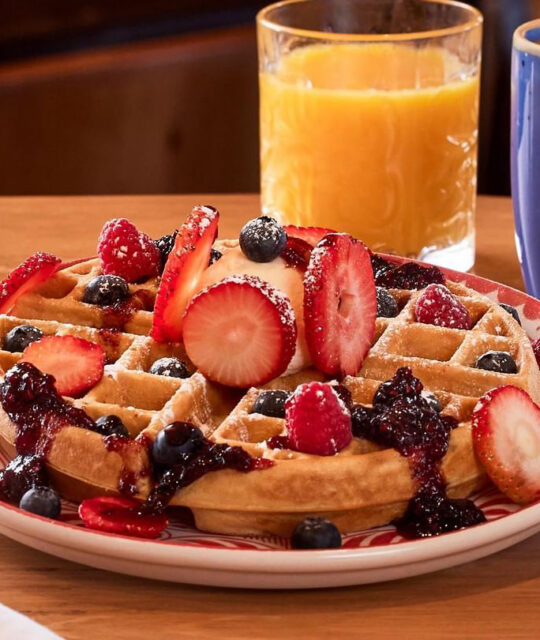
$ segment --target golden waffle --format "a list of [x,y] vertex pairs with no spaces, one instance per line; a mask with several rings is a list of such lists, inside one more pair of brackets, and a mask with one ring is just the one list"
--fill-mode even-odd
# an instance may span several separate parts
[[[198,425],[215,441],[243,447],[253,455],[272,459],[276,463],[270,469],[245,475],[230,471],[209,474],[178,493],[171,503],[191,507],[198,528],[224,533],[272,533],[289,535],[296,524],[309,514],[329,517],[342,531],[359,530],[383,524],[402,515],[416,488],[407,459],[393,449],[384,449],[363,439],[354,438],[350,445],[335,456],[321,457],[284,449],[269,449],[266,440],[286,433],[285,420],[251,413],[259,389],[250,389],[230,414],[226,415],[221,396],[209,393],[207,381],[198,373],[180,388],[162,413],[157,414],[144,434],[153,439],[159,430],[174,420],[186,420]],[[494,386],[513,384],[527,390],[536,401],[540,400],[540,374],[527,336],[515,320],[497,304],[462,285],[448,283],[449,288],[469,310],[474,323],[471,330],[457,330],[415,323],[414,308],[419,291],[392,291],[402,309],[396,318],[378,318],[375,341],[358,377],[347,377],[344,382],[351,392],[355,403],[370,404],[380,383],[391,378],[399,367],[409,366],[429,391],[437,396],[445,413],[456,417],[461,424],[451,435],[449,450],[441,465],[449,497],[465,497],[486,483],[486,475],[474,456],[469,419],[479,397]],[[500,374],[474,368],[475,360],[488,350],[501,350],[510,352],[519,368],[517,374]],[[301,382],[313,379],[313,372],[307,371],[296,376],[275,380],[270,387],[292,390]]]
[[[13,316],[30,320],[49,320],[79,326],[116,329],[130,334],[141,335],[148,335],[151,329],[154,305],[159,283],[158,278],[149,278],[142,283],[129,284],[130,298],[124,303],[105,308],[83,302],[83,298],[86,287],[91,280],[102,274],[99,258],[90,258],[61,269],[36,290],[19,298],[11,312]],[[220,240],[213,246],[222,253],[239,244],[236,240]]]
[[142,284],[133,284],[129,285],[131,295],[129,300],[115,308],[109,307],[104,308],[82,302],[87,284],[94,278],[101,275],[100,260],[96,258],[78,263],[59,271],[34,292],[29,293],[18,299],[12,311],[12,315],[30,320],[52,320],[62,323],[99,328],[116,328],[133,334],[147,335],[151,329],[153,308],[158,286],[157,278],[150,278]]
[[[181,345],[157,343],[150,338],[108,329],[101,329],[43,320],[26,319],[2,315],[0,319],[0,347],[10,329],[22,324],[31,324],[42,330],[45,335],[73,335],[98,344],[104,349],[107,362],[102,380],[81,398],[68,400],[81,408],[93,419],[112,414],[120,417],[133,439],[146,427],[183,383],[181,379],[155,375],[148,372],[155,360],[165,357],[178,357],[192,367]],[[48,462],[60,490],[65,497],[79,499],[84,495],[97,495],[111,490],[111,482],[118,489],[118,480],[127,463],[138,476],[141,466],[148,466],[146,450],[141,446],[125,451],[108,451],[103,436],[74,426],[64,428],[57,435],[48,456]],[[14,456],[15,427],[0,407],[0,443],[10,456]],[[6,371],[19,361],[21,354],[0,350],[0,370]],[[138,483],[142,492],[149,491],[149,480],[143,476]]]
[[[179,345],[157,345],[151,339],[131,334],[118,334],[118,345],[107,345],[106,331],[54,322],[30,321],[47,333],[67,332],[103,344],[109,359],[103,380],[83,398],[73,401],[94,417],[111,413],[120,416],[132,435],[140,434],[128,450],[112,451],[105,437],[74,427],[64,427],[56,436],[48,456],[48,465],[63,496],[76,500],[93,495],[116,492],[127,474],[133,479],[138,498],[146,498],[153,484],[149,475],[148,446],[159,430],[174,421],[189,421],[201,428],[206,437],[216,441],[241,446],[253,455],[272,459],[275,464],[270,468],[245,474],[230,470],[210,473],[177,493],[171,503],[192,509],[198,527],[210,531],[240,534],[273,533],[287,535],[306,515],[321,515],[332,519],[343,533],[383,524],[401,515],[416,489],[407,458],[392,449],[383,449],[363,439],[354,438],[350,445],[334,456],[323,457],[267,447],[268,438],[286,433],[284,420],[251,413],[258,388],[241,393],[210,382],[198,371],[185,381],[147,374],[152,361],[167,354],[186,358]],[[540,375],[528,338],[516,321],[496,303],[459,284],[447,284],[468,309],[475,324],[471,330],[448,329],[414,322],[414,304],[420,292],[392,290],[401,310],[396,318],[377,318],[375,341],[358,377],[347,377],[344,382],[357,403],[370,404],[378,384],[391,378],[399,367],[407,365],[440,400],[444,412],[456,416],[462,423],[452,433],[449,450],[442,463],[449,497],[465,497],[485,483],[485,474],[474,457],[469,419],[477,399],[491,387],[510,383],[525,389],[537,403],[540,399]],[[518,365],[518,374],[498,374],[473,368],[477,357],[491,349],[509,351]],[[293,390],[302,382],[323,378],[319,372],[310,369],[275,380],[265,387]],[[12,456],[15,427],[0,409],[0,438]],[[29,320],[1,317],[0,340],[14,324]],[[2,366],[12,366],[18,355],[0,353]],[[34,308],[24,297],[14,312]],[[48,297],[50,286],[38,294],[48,302],[62,298]],[[69,279],[73,269],[83,270],[79,264],[63,273]],[[80,307],[80,295],[73,298]]]

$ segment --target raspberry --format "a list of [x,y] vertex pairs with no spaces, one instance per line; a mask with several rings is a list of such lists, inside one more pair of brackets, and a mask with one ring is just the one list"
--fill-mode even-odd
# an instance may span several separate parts
[[291,448],[306,453],[318,455],[333,455],[348,445],[352,438],[351,413],[330,384],[318,382],[312,382],[300,385],[286,403],[285,408],[287,431]]
[[470,329],[472,325],[471,317],[468,310],[444,285],[438,284],[430,284],[421,294],[417,300],[415,310],[416,318],[417,322],[456,329]]
[[101,232],[98,244],[98,253],[101,260],[102,273],[123,277],[128,282],[132,283],[147,277],[157,276],[161,267],[161,252],[150,237],[140,231],[126,218],[109,220],[104,226]]
[[538,365],[540,368],[540,337],[533,342],[532,343],[532,348]]

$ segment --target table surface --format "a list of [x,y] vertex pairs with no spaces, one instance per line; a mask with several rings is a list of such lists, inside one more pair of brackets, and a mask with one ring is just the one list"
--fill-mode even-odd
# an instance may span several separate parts
[[[231,590],[162,583],[104,572],[81,566],[40,553],[0,536],[0,600],[69,639],[112,638],[146,639],[150,632],[165,640],[169,638],[253,638],[343,636],[347,635],[383,638],[461,638],[538,637],[540,585],[540,535],[500,553],[456,568],[406,580],[372,585],[329,590],[286,592]],[[155,238],[180,225],[194,203],[209,203],[218,207],[222,215],[220,237],[236,234],[243,221],[258,214],[259,201],[257,195],[188,195],[184,196],[30,197],[0,198],[0,276],[31,253],[43,249],[66,259],[95,254],[96,238],[105,219],[126,216]],[[522,282],[513,242],[513,228],[510,198],[480,197],[478,204],[476,273],[522,289]]]

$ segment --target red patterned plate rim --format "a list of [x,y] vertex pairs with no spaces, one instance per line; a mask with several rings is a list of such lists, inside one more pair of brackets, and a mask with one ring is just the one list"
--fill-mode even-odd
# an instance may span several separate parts
[[[145,540],[90,530],[80,526],[76,505],[64,503],[61,521],[54,521],[21,511],[17,506],[0,503],[0,524],[38,530],[47,537],[56,537],[53,532],[60,532],[64,542],[74,544],[83,534],[86,546],[95,542],[95,552],[104,552],[98,541],[108,539],[107,555],[133,557],[133,551],[141,558],[145,550],[163,550],[168,557],[174,548],[184,547],[194,554],[193,561],[199,567],[203,559],[212,556],[213,560],[207,564],[215,569],[219,557],[223,558],[225,567],[229,551],[273,551],[271,563],[278,559],[275,554],[301,559],[307,555],[334,559],[353,556],[377,556],[379,564],[382,556],[394,557],[399,550],[403,563],[413,560],[413,556],[421,549],[422,555],[430,549],[439,556],[457,552],[462,548],[485,544],[486,529],[490,530],[490,541],[506,537],[540,524],[540,503],[521,507],[514,504],[491,485],[472,497],[484,511],[488,521],[471,529],[455,531],[438,537],[411,541],[403,539],[391,525],[345,535],[342,549],[317,551],[292,551],[287,540],[274,536],[233,536],[205,533],[181,521],[173,521],[159,540]],[[449,279],[462,283],[499,302],[505,302],[516,307],[529,337],[534,338],[540,333],[540,301],[518,290],[472,274],[443,269]],[[399,264],[408,260],[394,256],[383,256]],[[273,566],[269,563],[265,570],[271,571]],[[0,453],[0,463],[7,461]],[[301,568],[309,572],[309,564]]]

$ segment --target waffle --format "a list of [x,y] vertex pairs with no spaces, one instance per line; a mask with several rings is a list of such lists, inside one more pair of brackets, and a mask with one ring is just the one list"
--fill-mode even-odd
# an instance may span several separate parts
[[[171,503],[192,508],[198,528],[223,533],[271,533],[289,535],[296,524],[308,515],[320,515],[329,518],[343,531],[355,531],[385,524],[402,515],[416,488],[407,459],[394,450],[382,448],[366,440],[357,438],[335,456],[319,457],[285,449],[268,449],[266,442],[271,437],[285,434],[285,420],[251,413],[259,389],[250,389],[224,420],[220,397],[207,397],[207,381],[197,373],[171,399],[164,413],[157,415],[145,432],[150,438],[173,419],[190,421],[206,429],[215,441],[242,446],[253,455],[273,459],[276,465],[266,471],[242,475],[230,471],[207,475],[177,494]],[[461,425],[452,432],[449,450],[442,462],[442,472],[447,484],[447,495],[452,498],[466,497],[486,483],[487,479],[473,452],[470,418],[477,399],[494,386],[510,384],[526,389],[535,401],[540,401],[540,374],[527,336],[515,320],[497,304],[462,285],[449,282],[448,287],[468,309],[474,325],[470,331],[450,329],[414,322],[414,308],[419,291],[391,290],[401,309],[396,318],[377,318],[375,340],[358,377],[347,377],[343,383],[351,392],[355,403],[369,405],[380,383],[391,378],[399,367],[408,366],[423,383],[426,390],[437,395],[445,413],[458,419]],[[474,368],[475,360],[488,350],[509,351],[519,367],[517,374],[501,374]],[[301,382],[311,378],[312,372],[307,371],[295,377],[275,380],[268,386],[292,391]]]
[[142,284],[129,284],[130,298],[128,302],[115,308],[104,308],[84,303],[83,297],[87,284],[94,278],[101,275],[100,260],[96,258],[80,262],[59,271],[40,288],[19,298],[12,311],[13,315],[30,320],[48,320],[80,326],[99,328],[112,328],[138,335],[148,335],[152,322],[152,312],[158,287],[157,278],[149,279]]
[[[217,442],[241,446],[251,454],[275,461],[271,468],[244,474],[230,470],[209,473],[176,494],[170,504],[191,508],[199,529],[230,534],[290,534],[295,525],[309,514],[329,517],[344,533],[384,524],[401,515],[416,489],[408,460],[393,449],[384,449],[358,437],[335,456],[320,457],[286,449],[269,449],[267,439],[285,433],[285,421],[251,412],[260,388],[237,392],[209,381],[199,371],[182,380],[148,374],[149,365],[160,357],[174,355],[187,360],[181,345],[160,345],[143,335],[151,317],[150,311],[136,310],[124,327],[133,333],[100,329],[103,320],[100,309],[87,310],[81,301],[84,284],[99,271],[95,261],[86,261],[62,271],[37,293],[24,296],[17,304],[11,317],[0,315],[0,341],[14,325],[30,322],[47,334],[73,334],[103,345],[108,361],[102,381],[82,398],[71,401],[94,418],[109,414],[118,414],[134,438],[129,447],[116,449],[99,434],[70,426],[60,429],[46,458],[55,484],[64,497],[77,501],[86,497],[116,492],[129,481],[132,494],[143,500],[153,488],[147,448],[158,432],[173,421],[189,421],[201,428],[205,436]],[[511,383],[526,390],[536,402],[540,401],[540,375],[528,338],[516,321],[497,304],[462,285],[449,282],[448,287],[470,311],[474,326],[467,331],[416,323],[413,314],[418,291],[392,290],[400,310],[396,318],[377,318],[374,343],[358,376],[344,379],[356,403],[370,404],[380,383],[392,377],[398,367],[407,366],[440,401],[444,412],[459,419],[461,425],[452,432],[449,450],[441,464],[449,497],[465,497],[486,483],[486,475],[474,457],[469,419],[478,398],[494,386]],[[511,352],[518,366],[517,374],[499,374],[473,368],[477,357],[491,349]],[[324,378],[312,368],[271,381],[263,388],[295,389],[299,383]],[[0,408],[0,443],[12,457],[15,427]],[[0,365],[5,370],[15,363],[20,355],[0,351]],[[156,283],[149,281],[140,287],[152,293]]]

